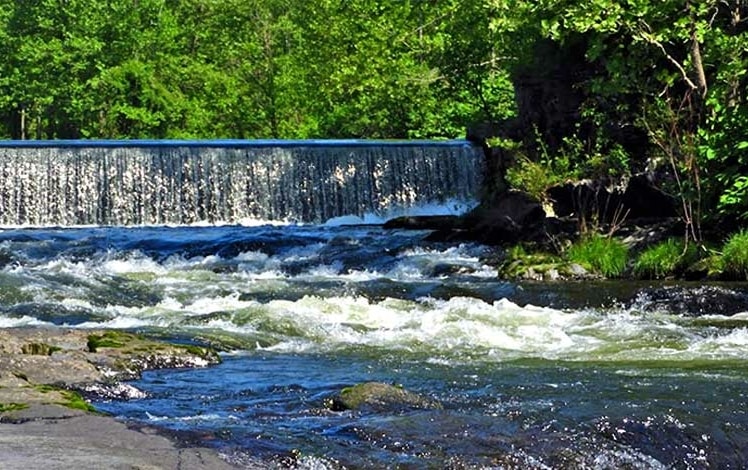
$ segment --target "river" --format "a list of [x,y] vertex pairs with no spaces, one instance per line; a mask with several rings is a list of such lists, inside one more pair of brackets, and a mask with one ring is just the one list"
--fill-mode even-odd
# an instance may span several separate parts
[[[94,401],[95,406],[124,420],[172,430],[187,438],[218,449],[234,462],[298,468],[679,468],[744,468],[748,458],[748,312],[729,317],[702,312],[699,316],[679,315],[662,303],[652,310],[636,295],[645,285],[630,283],[519,284],[498,279],[492,263],[501,255],[497,249],[479,245],[423,242],[424,232],[385,230],[378,225],[326,225],[308,225],[10,228],[0,231],[0,326],[45,325],[123,329],[180,342],[210,344],[222,350],[223,364],[205,369],[152,371],[132,385],[148,394],[143,399]],[[443,403],[442,410],[329,411],[324,402],[343,388],[366,380],[393,383]],[[745,285],[726,286],[729,291],[745,293]]]

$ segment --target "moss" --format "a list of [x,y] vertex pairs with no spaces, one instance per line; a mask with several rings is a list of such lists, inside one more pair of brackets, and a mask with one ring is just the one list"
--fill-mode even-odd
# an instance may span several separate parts
[[58,404],[68,407],[68,408],[81,410],[89,412],[96,412],[95,407],[89,403],[77,392],[47,384],[37,384],[32,387],[43,394],[48,394],[55,393],[59,395],[61,399],[52,402]]
[[570,263],[562,258],[554,254],[546,252],[528,252],[523,246],[515,246],[508,251],[506,259],[499,267],[499,275],[504,278],[512,279],[555,280],[566,278],[578,278],[583,274]]
[[181,347],[188,353],[199,357],[208,360],[215,360],[220,361],[220,357],[218,356],[217,352],[210,348],[203,347],[195,345],[186,345]]
[[88,412],[96,412],[95,407],[86,401],[79,393],[69,390],[61,390],[60,392],[66,401],[61,403],[63,405],[69,408],[82,410]]
[[51,386],[53,385],[41,384],[36,384],[32,386],[35,390],[36,390],[42,393],[48,393],[57,391],[62,390],[57,387]]
[[327,405],[332,411],[357,410],[366,407],[379,410],[387,410],[396,411],[400,409],[416,408],[423,409],[441,409],[442,405],[438,402],[403,389],[401,385],[393,385],[375,382],[370,382],[343,388],[338,396],[330,400]]
[[51,356],[54,352],[62,350],[61,348],[56,346],[49,345],[45,343],[27,343],[21,347],[22,354],[29,355],[36,355]]
[[127,344],[138,338],[137,336],[132,334],[118,331],[108,331],[102,334],[92,334],[88,336],[87,347],[89,352],[97,352],[98,349],[103,348],[122,348]]
[[625,271],[628,260],[628,248],[619,240],[610,237],[606,237],[599,235],[593,235],[582,239],[570,247],[566,254],[567,259],[572,262],[577,263],[586,269],[590,270],[609,278],[620,277]]
[[19,411],[25,409],[29,407],[29,405],[21,403],[0,403],[0,413],[10,412],[15,411]]
[[703,278],[717,279],[722,276],[723,268],[723,260],[721,255],[712,253],[696,261],[686,268],[686,278],[698,279]]

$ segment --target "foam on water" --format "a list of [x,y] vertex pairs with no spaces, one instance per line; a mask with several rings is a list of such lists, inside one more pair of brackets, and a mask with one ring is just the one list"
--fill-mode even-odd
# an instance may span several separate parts
[[[271,459],[300,448],[312,468],[380,468],[384,466],[479,468],[669,468],[677,466],[735,468],[746,459],[745,383],[748,354],[748,313],[730,317],[674,315],[663,302],[654,312],[635,302],[603,302],[597,284],[517,284],[497,279],[489,261],[501,254],[473,244],[442,244],[422,241],[425,232],[387,231],[379,227],[235,227],[128,228],[0,231],[0,327],[35,325],[122,329],[229,349],[222,364],[210,369],[148,372],[136,386],[148,393],[146,398],[95,404],[119,416],[216,437],[215,441]],[[323,401],[346,386],[363,381],[394,382],[443,402],[444,410],[415,410],[404,413],[335,413],[323,410]],[[590,303],[568,304],[573,295],[580,295]]]
[[32,326],[39,326],[50,325],[49,323],[41,321],[35,318],[28,316],[23,316],[19,318],[11,318],[0,316],[0,328],[12,328]]
[[329,227],[335,227],[351,225],[371,225],[382,224],[391,219],[399,217],[408,216],[412,217],[421,216],[461,215],[468,212],[477,206],[477,201],[470,201],[450,199],[442,203],[427,203],[419,204],[409,207],[399,207],[393,208],[377,213],[367,213],[361,216],[351,215],[336,217],[327,220],[323,225]]

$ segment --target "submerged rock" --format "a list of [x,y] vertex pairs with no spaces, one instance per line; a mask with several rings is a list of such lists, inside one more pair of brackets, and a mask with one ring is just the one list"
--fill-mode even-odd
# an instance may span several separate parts
[[461,224],[459,217],[451,215],[435,215],[433,216],[407,216],[399,217],[386,221],[383,227],[386,229],[400,229],[423,230],[450,230],[460,228]]
[[380,412],[395,412],[410,409],[442,409],[442,405],[437,401],[406,390],[397,386],[376,382],[367,382],[343,389],[339,394],[328,401],[328,408],[334,411],[357,410],[368,410]]

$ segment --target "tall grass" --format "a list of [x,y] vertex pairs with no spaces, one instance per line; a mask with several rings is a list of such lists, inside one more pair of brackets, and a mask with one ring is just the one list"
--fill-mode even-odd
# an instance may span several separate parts
[[724,274],[732,278],[744,280],[748,280],[748,230],[743,229],[739,232],[732,235],[723,246],[722,253],[722,264]]
[[675,272],[681,265],[683,250],[683,243],[675,239],[668,239],[668,240],[646,248],[639,256],[634,264],[633,270],[635,275],[640,278],[649,279],[660,279],[675,274]]
[[620,277],[626,269],[628,258],[628,249],[621,241],[596,234],[591,236],[583,238],[569,248],[566,254],[568,260],[578,264],[589,270],[609,278]]

